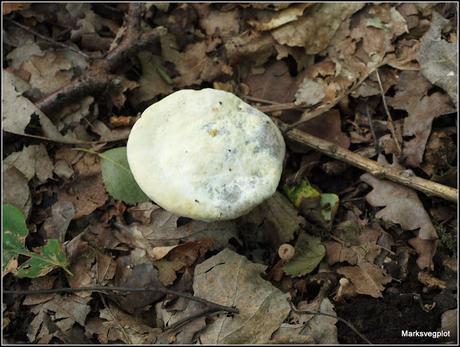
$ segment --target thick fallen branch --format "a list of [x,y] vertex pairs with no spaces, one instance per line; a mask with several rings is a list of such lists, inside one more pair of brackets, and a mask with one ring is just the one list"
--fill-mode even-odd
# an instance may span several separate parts
[[131,3],[129,10],[127,22],[127,30],[124,38],[118,46],[108,53],[106,57],[100,59],[96,59],[89,69],[79,78],[73,81],[69,84],[50,94],[37,102],[37,107],[46,114],[51,113],[66,105],[71,102],[88,95],[93,95],[101,92],[111,86],[117,75],[111,74],[127,60],[141,50],[147,47],[157,40],[162,35],[166,33],[165,27],[157,27],[146,33],[140,33],[141,13],[142,5],[137,3]]
[[287,138],[304,144],[318,151],[336,159],[347,163],[363,170],[379,178],[384,178],[422,192],[430,196],[437,196],[450,201],[457,203],[458,199],[457,190],[453,188],[431,181],[415,176],[411,171],[403,170],[399,170],[394,168],[383,166],[375,161],[371,160],[328,141],[309,134],[296,129],[291,129],[284,133]]

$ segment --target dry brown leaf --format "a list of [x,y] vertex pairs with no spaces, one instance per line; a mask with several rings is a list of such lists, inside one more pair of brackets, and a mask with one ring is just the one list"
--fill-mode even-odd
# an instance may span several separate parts
[[72,203],[63,201],[57,201],[51,208],[51,216],[47,218],[44,222],[43,226],[43,230],[47,239],[57,239],[62,242],[64,242],[67,229],[69,225],[75,214],[75,209]]
[[430,217],[424,208],[422,203],[418,197],[417,193],[409,188],[403,186],[386,180],[380,180],[367,173],[361,176],[361,180],[373,187],[373,189],[366,197],[367,202],[372,206],[377,207],[385,207],[378,212],[375,217],[394,223],[400,224],[404,230],[411,230],[420,229],[420,238],[424,240],[432,240],[438,238],[436,231],[431,221]]
[[255,31],[248,30],[226,41],[224,45],[226,51],[229,64],[234,65],[244,61],[253,61],[254,67],[261,66],[266,63],[271,55],[275,53],[274,46],[275,42],[272,36],[268,33],[262,33]]
[[419,235],[409,240],[408,242],[416,251],[418,255],[417,264],[421,270],[428,269],[433,271],[434,269],[433,257],[435,254],[437,246],[437,240],[427,240],[421,238],[419,232]]
[[428,287],[435,287],[439,289],[443,289],[447,287],[447,282],[433,276],[428,273],[423,271],[419,271],[417,277],[419,281],[423,284]]
[[161,329],[153,328],[149,326],[139,318],[127,314],[115,306],[109,303],[108,307],[101,309],[99,314],[100,318],[90,318],[85,326],[86,331],[85,334],[89,337],[96,336],[99,342],[103,344],[114,343],[121,341],[127,344],[152,344],[156,342],[157,336],[161,333]]
[[[272,35],[278,43],[290,46],[296,46],[305,47],[306,54],[316,54],[325,49],[343,21],[364,6],[364,4],[342,3],[333,4],[333,3],[328,4],[316,4],[306,15],[295,21],[285,25],[272,31]],[[282,13],[290,9],[285,9]]]
[[41,184],[45,183],[50,178],[53,176],[53,165],[48,155],[46,148],[43,144],[38,145],[31,145],[27,147],[24,147],[22,151],[13,153],[3,160],[6,168],[13,167],[17,169],[30,181],[35,175]]
[[310,134],[332,142],[342,147],[347,148],[350,146],[350,140],[346,134],[342,131],[341,126],[341,121],[340,112],[337,110],[330,110],[317,117],[299,125],[299,129]]
[[3,5],[2,3],[3,9],[3,15],[7,15],[13,12],[14,12],[29,8],[32,4],[30,3],[4,3]]
[[383,297],[381,292],[385,289],[384,285],[392,281],[392,278],[375,265],[364,261],[356,266],[350,266],[340,267],[337,272],[347,277],[353,284],[357,293],[362,294],[369,295],[375,298]]
[[101,175],[99,174],[80,178],[64,187],[58,191],[58,200],[72,203],[75,208],[75,214],[73,220],[90,214],[99,207],[100,207],[106,202],[108,197],[106,191]]
[[250,87],[250,96],[278,103],[285,103],[293,101],[295,91],[294,86],[294,78],[290,75],[288,67],[286,63],[282,61],[276,61],[266,67],[266,70],[261,74],[250,74],[248,78],[244,82]]
[[225,39],[237,35],[240,29],[239,18],[240,20],[240,10],[237,8],[227,11],[210,9],[209,4],[201,4],[195,3],[191,6],[196,9],[199,17],[199,22],[201,27],[205,32],[207,36],[219,36]]
[[31,196],[27,178],[18,170],[14,167],[7,169],[3,168],[2,172],[3,176],[3,204],[11,204],[15,206],[24,212],[25,216],[28,216],[32,206]]
[[[200,334],[200,339],[203,344],[216,343],[240,343],[244,344],[259,343],[268,343],[274,331],[280,327],[290,310],[287,300],[288,296],[263,279],[260,275],[265,269],[264,265],[253,263],[229,249],[225,250],[201,263],[195,267],[193,290],[195,295],[223,305],[234,305],[240,310],[239,314],[228,318],[226,314],[214,316],[212,320]],[[266,319],[269,312],[270,319]]]
[[418,167],[422,161],[423,156],[428,138],[431,132],[432,121],[438,116],[454,112],[455,110],[448,96],[439,92],[428,95],[431,85],[418,71],[403,71],[400,76],[399,82],[396,86],[397,91],[394,97],[387,97],[388,105],[396,109],[406,110],[409,116],[404,119],[404,126],[403,135],[415,137],[405,142],[403,148],[403,153],[406,158],[406,164],[412,167]]
[[288,7],[279,11],[274,12],[272,11],[257,11],[256,14],[258,18],[257,19],[249,20],[248,23],[249,24],[259,31],[263,31],[272,30],[297,20],[304,13],[305,9],[313,6],[314,4],[305,3],[303,4],[292,4]]

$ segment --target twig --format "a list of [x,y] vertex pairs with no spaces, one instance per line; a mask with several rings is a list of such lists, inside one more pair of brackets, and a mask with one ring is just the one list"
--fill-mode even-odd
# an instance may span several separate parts
[[340,317],[330,314],[321,312],[317,312],[305,310],[299,310],[294,306],[292,302],[289,301],[292,311],[298,314],[303,314],[320,315],[330,317],[338,320],[345,324],[353,331],[363,340],[368,344],[372,344],[373,343],[369,340],[354,327],[351,323],[344,319]]
[[369,111],[368,105],[366,103],[366,115],[368,119],[369,125],[370,130],[373,137],[374,144],[376,152],[377,153],[379,153],[379,143],[376,134],[375,129],[373,125],[373,120],[371,115]]
[[41,34],[35,30],[27,26],[8,18],[4,17],[7,21],[21,28],[26,31],[27,31],[40,38],[56,46],[63,47],[61,48],[66,48],[86,58],[89,58],[89,56],[78,49],[75,48],[67,44],[62,43],[54,40],[49,37],[45,36]]
[[259,102],[272,105],[280,105],[280,103],[278,102],[273,101],[265,99],[252,96],[248,95],[243,96],[241,97],[247,100],[252,101]]
[[296,129],[285,131],[285,136],[290,139],[306,145],[331,157],[344,162],[361,169],[379,178],[384,178],[424,193],[428,195],[433,195],[457,203],[458,199],[457,190],[453,188],[431,181],[412,175],[408,175],[406,171],[384,166],[372,160],[350,151],[331,142],[309,134]]
[[402,150],[400,144],[396,135],[395,129],[392,117],[390,113],[386,102],[386,98],[385,98],[383,86],[379,75],[378,68],[376,68],[375,71],[381,95],[384,108],[387,116],[388,122],[388,126],[391,133],[394,141],[396,145],[398,152],[398,157],[400,157],[402,153]]
[[239,310],[235,307],[231,307],[218,304],[199,297],[194,296],[187,293],[179,292],[162,287],[154,288],[140,288],[108,286],[96,286],[92,287],[66,288],[43,289],[39,290],[21,290],[17,291],[13,290],[4,290],[2,294],[21,295],[36,295],[40,294],[63,293],[72,293],[86,291],[100,291],[105,292],[109,291],[111,292],[115,291],[126,292],[159,292],[164,294],[168,294],[185,298],[194,301],[202,303],[217,310],[233,313],[239,313]]
[[140,33],[141,9],[141,4],[137,3],[131,3],[129,10],[127,22],[127,32],[121,43],[111,51],[104,58],[95,60],[91,66],[82,77],[74,81],[60,89],[48,95],[36,103],[37,107],[46,114],[52,112],[69,103],[87,95],[99,93],[112,85],[116,76],[111,74],[115,70],[130,57],[134,55],[139,51],[149,46],[161,36],[166,33],[165,27],[157,27],[146,33]]
[[174,330],[179,328],[189,323],[198,318],[207,316],[214,313],[216,313],[222,311],[214,308],[208,308],[199,312],[188,317],[182,319],[163,329],[164,332]]

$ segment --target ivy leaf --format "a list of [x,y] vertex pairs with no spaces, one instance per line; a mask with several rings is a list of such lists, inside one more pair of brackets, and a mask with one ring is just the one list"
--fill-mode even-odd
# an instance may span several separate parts
[[302,276],[311,272],[316,268],[326,254],[326,248],[321,242],[320,238],[305,233],[301,233],[298,238],[295,247],[295,255],[288,263],[284,265],[283,270],[286,275],[297,277]]
[[10,204],[5,204],[2,206],[3,224],[3,231],[2,235],[3,241],[3,275],[12,272],[17,266],[17,256],[25,247],[25,240],[28,234],[28,231],[25,220],[25,216],[21,210]]
[[[25,216],[21,210],[10,204],[5,204],[2,209],[3,215],[3,274],[12,273],[19,277],[26,277],[33,278],[40,277],[45,275],[57,267],[61,267],[67,272],[68,263],[59,241],[55,239],[49,239],[46,245],[40,249],[40,253],[36,253],[28,250],[25,246],[25,240],[28,234],[28,230],[26,225]],[[23,255],[30,258],[18,267],[18,255]]]
[[41,250],[40,254],[30,252],[30,258],[19,266],[16,272],[16,276],[21,277],[35,278],[44,276],[54,269],[56,267],[61,267],[70,273],[67,269],[68,263],[65,255],[62,250],[60,242],[56,239],[50,239],[47,243]]
[[114,198],[130,204],[135,204],[141,202],[151,201],[140,188],[136,182],[130,170],[127,157],[126,147],[119,147],[107,151],[99,155],[102,159],[101,164],[103,181],[109,194]]

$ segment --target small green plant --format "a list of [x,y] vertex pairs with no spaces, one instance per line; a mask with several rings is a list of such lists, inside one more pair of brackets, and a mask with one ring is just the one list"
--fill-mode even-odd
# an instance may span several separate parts
[[[22,211],[16,207],[10,204],[5,204],[2,206],[3,222],[2,228],[3,248],[3,274],[12,273],[18,277],[23,277],[34,278],[44,276],[55,268],[60,267],[70,274],[68,267],[68,263],[59,241],[55,239],[49,239],[45,246],[41,247],[38,253],[28,250],[25,246],[25,240],[28,234],[25,217]],[[30,258],[18,266],[18,257],[21,255]]]

